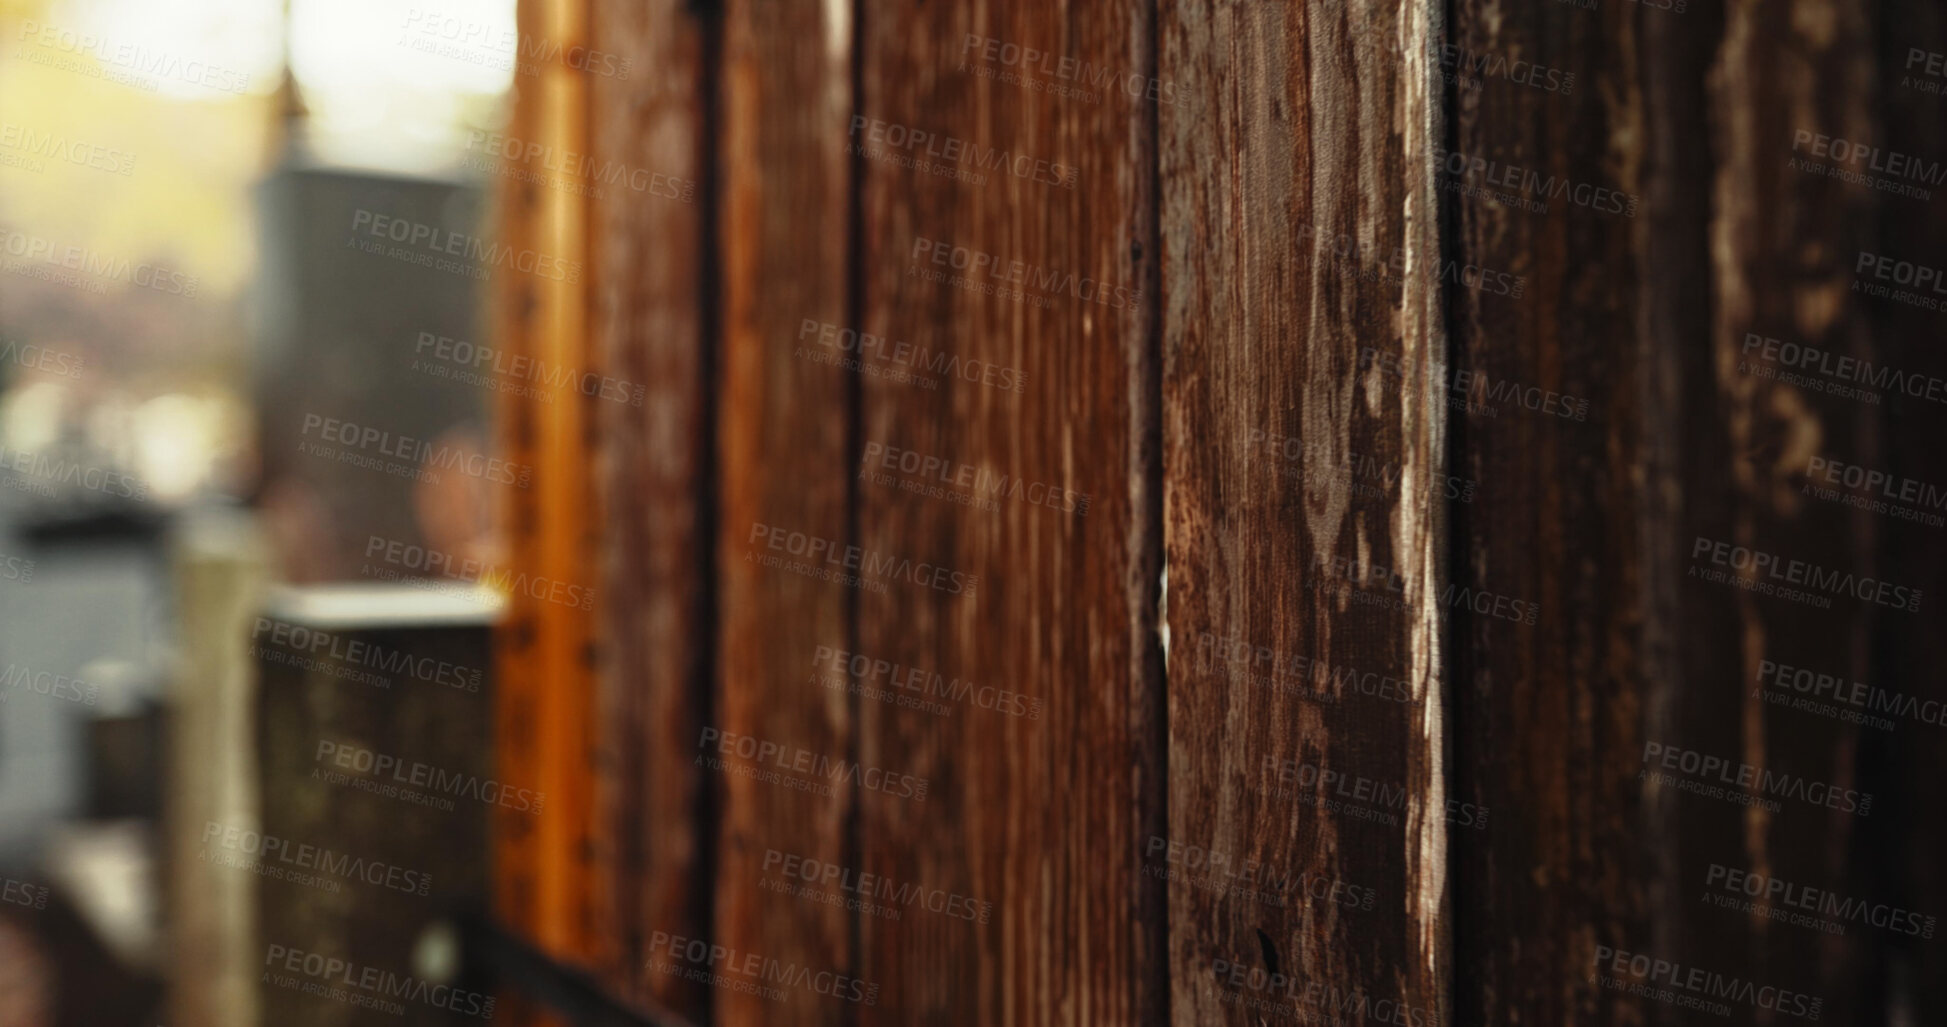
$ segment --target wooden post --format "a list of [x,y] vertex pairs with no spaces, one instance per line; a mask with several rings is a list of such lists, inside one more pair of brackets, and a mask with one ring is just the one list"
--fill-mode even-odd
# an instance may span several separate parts
[[[1491,830],[1453,845],[1455,1015],[1461,1023],[1578,1023],[1634,1001],[1609,997],[1591,983],[1595,944],[1650,947],[1644,880],[1659,873],[1656,840],[1636,775],[1654,692],[1668,700],[1650,669],[1673,654],[1643,622],[1675,537],[1671,453],[1664,423],[1677,400],[1659,363],[1684,351],[1654,341],[1674,327],[1646,310],[1645,231],[1680,237],[1692,224],[1682,193],[1646,195],[1647,137],[1639,19],[1628,6],[1537,5],[1515,18],[1501,18],[1485,4],[1463,3],[1446,31],[1416,45],[1438,48],[1455,123],[1436,177],[1449,215],[1452,260],[1519,276],[1526,283],[1520,297],[1461,287],[1449,291],[1452,369],[1424,383],[1435,403],[1452,397],[1453,473],[1474,485],[1473,499],[1453,508],[1454,581],[1472,588],[1505,590],[1539,603],[1537,622],[1527,626],[1462,608],[1451,614],[1454,792],[1493,811]],[[1479,157],[1613,190],[1629,210],[1589,211],[1556,199],[1545,213],[1467,198],[1466,162]],[[1469,70],[1475,54],[1507,63],[1525,56],[1554,72],[1553,89]],[[1547,410],[1487,397],[1535,388],[1558,397]],[[1698,85],[1672,58],[1665,91]],[[1654,158],[1673,179],[1689,151]],[[1674,267],[1661,281],[1682,281]]]

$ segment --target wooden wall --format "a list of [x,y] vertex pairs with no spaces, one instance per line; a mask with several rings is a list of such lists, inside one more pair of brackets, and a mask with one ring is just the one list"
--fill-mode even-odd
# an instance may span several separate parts
[[[1943,567],[1941,528],[1817,496],[1811,472],[1838,461],[1945,488],[1935,401],[1883,387],[1868,401],[1766,355],[1753,336],[1943,378],[1938,310],[1872,294],[1862,252],[1943,268],[1938,201],[1813,169],[1810,136],[1839,136],[1936,163],[1947,156],[1925,54],[1947,51],[1947,20],[1928,8],[1803,0],[1487,3],[1159,0],[1017,3],[526,0],[523,18],[629,60],[631,69],[522,90],[516,123],[666,185],[514,207],[510,226],[587,254],[586,289],[510,298],[505,315],[534,341],[642,388],[643,399],[509,415],[533,462],[574,461],[515,516],[518,546],[600,586],[589,625],[557,610],[518,632],[505,688],[511,754],[575,801],[504,850],[506,909],[559,955],[597,965],[615,989],[710,1023],[1689,1023],[1724,1019],[1636,993],[1600,953],[1624,951],[1817,997],[1824,1022],[1893,1023],[1937,997],[1941,955],[1927,940],[1853,921],[1838,935],[1719,905],[1715,866],[1935,915],[1937,725],[1906,715],[1888,729],[1782,705],[1760,670],[1785,663],[1936,701],[1937,612],[1825,593],[1819,605],[1756,591],[1699,539],[1924,589]],[[1713,798],[1649,777],[1646,746],[1686,750],[1877,796],[1867,817],[1738,785]],[[749,957],[825,975],[764,991],[734,969]],[[785,873],[809,865],[886,887],[876,897]],[[1730,1023],[1800,1019],[1730,999]],[[720,947],[697,963],[674,938]]]

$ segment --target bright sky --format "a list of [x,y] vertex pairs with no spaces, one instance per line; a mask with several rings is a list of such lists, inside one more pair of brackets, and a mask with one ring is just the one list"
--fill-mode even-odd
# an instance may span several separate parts
[[[403,170],[426,170],[447,164],[464,133],[463,119],[477,118],[512,81],[507,39],[514,29],[515,0],[291,0],[291,62],[312,113],[315,138],[324,157],[330,161]],[[281,56],[281,0],[56,0],[46,6],[45,24],[100,38],[106,47],[134,46],[153,59],[206,63],[223,69],[222,81],[248,81],[247,92],[267,95],[278,84]],[[230,93],[187,76],[152,75],[155,96],[194,101],[222,100]]]
[[[44,24],[96,36],[107,45],[132,45],[185,60],[202,60],[251,76],[253,87],[263,92],[275,87],[279,59],[277,0],[59,0],[47,6]],[[204,86],[178,80],[158,79],[158,93],[179,99],[208,99],[222,95]]]
[[515,0],[292,0],[292,65],[311,111],[316,141],[332,160],[408,170],[437,167],[450,162],[464,140],[466,118],[478,119],[512,82],[510,37],[515,25]]
[[[281,78],[281,0],[0,0],[0,123],[130,154],[132,173],[121,175],[56,167],[39,172],[0,165],[0,219],[51,239],[126,255],[169,255],[219,292],[244,280],[253,261],[249,189],[264,169],[268,100]],[[311,138],[318,158],[331,163],[409,173],[451,169],[471,127],[490,123],[512,78],[504,41],[514,28],[514,0],[291,0],[292,63],[311,115]],[[63,63],[138,74],[142,87],[76,71]],[[81,36],[101,41],[93,53],[79,49]],[[59,33],[50,43],[34,26],[52,27]],[[133,52],[117,69],[114,53]],[[152,73],[156,67],[197,73]]]

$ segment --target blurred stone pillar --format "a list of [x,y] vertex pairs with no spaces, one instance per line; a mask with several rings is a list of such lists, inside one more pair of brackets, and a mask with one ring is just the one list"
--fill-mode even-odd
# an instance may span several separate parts
[[252,927],[256,877],[200,860],[202,827],[209,822],[255,824],[257,804],[251,724],[255,670],[248,653],[250,623],[259,606],[265,579],[265,554],[255,520],[242,511],[222,510],[185,515],[172,547],[181,643],[171,686],[174,711],[168,733],[161,875],[168,928],[169,1023],[218,1027],[254,1027],[258,1023]]

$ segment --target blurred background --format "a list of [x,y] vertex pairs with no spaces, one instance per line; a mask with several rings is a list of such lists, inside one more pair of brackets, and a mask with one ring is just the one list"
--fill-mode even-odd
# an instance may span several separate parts
[[[358,248],[357,231],[382,216],[466,237],[489,234],[490,156],[475,142],[503,127],[517,66],[514,0],[402,5],[381,0],[6,0],[0,8],[0,523],[0,862],[8,899],[0,911],[0,1024],[319,1022],[316,1013],[278,1011],[281,991],[255,979],[272,946],[314,951],[329,930],[354,930],[352,907],[421,903],[400,941],[361,953],[395,974],[453,972],[437,946],[413,956],[417,927],[450,900],[480,897],[488,805],[471,798],[438,827],[446,855],[414,862],[396,839],[365,833],[356,804],[323,811],[297,795],[270,795],[276,809],[260,816],[254,751],[260,732],[291,732],[289,753],[310,769],[320,737],[376,743],[357,723],[437,716],[443,743],[413,745],[412,758],[454,753],[448,772],[486,776],[488,628],[501,602],[491,575],[462,569],[495,561],[493,476],[479,471],[492,441],[491,366],[454,359],[453,342],[481,347],[486,266],[441,269]],[[248,701],[257,665],[301,681],[314,673],[353,693],[326,710]]]

